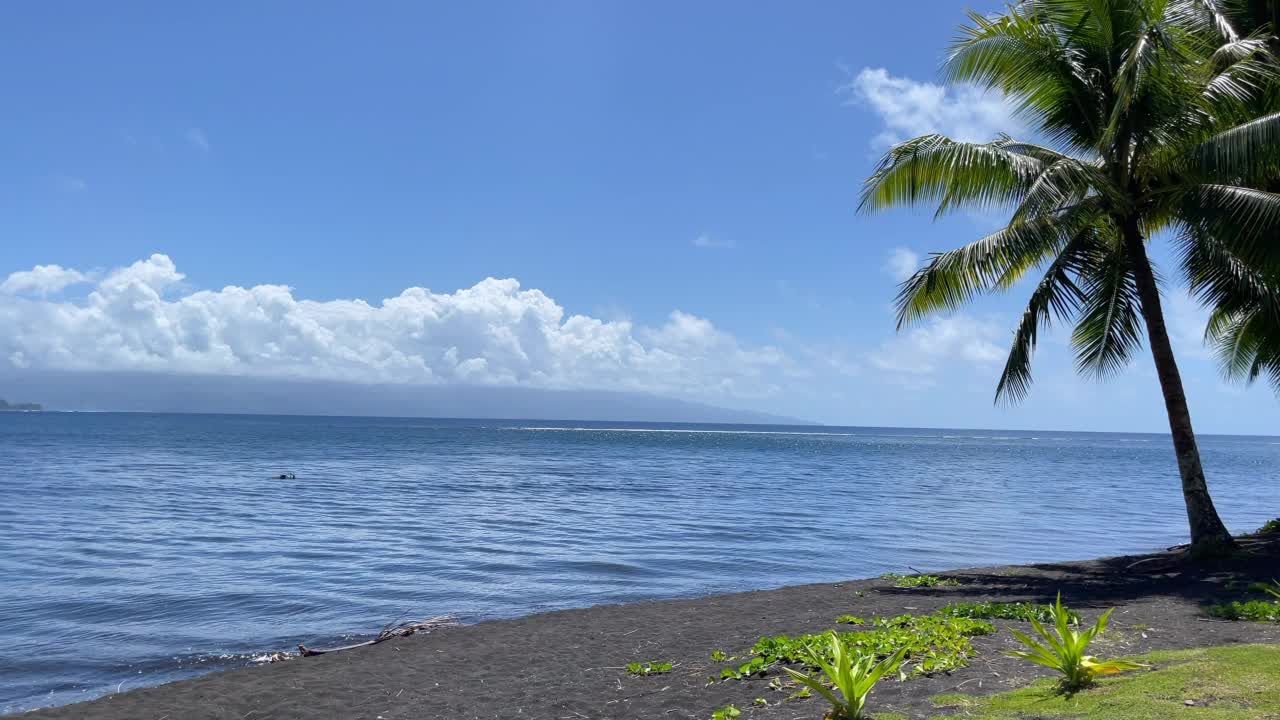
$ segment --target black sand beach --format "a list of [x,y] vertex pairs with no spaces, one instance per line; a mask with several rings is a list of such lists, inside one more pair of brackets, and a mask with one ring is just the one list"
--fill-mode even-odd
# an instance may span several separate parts
[[[960,582],[959,587],[901,590],[881,578],[689,599],[594,607],[449,628],[340,653],[218,673],[196,679],[126,692],[84,703],[23,714],[28,720],[279,720],[301,718],[328,720],[494,719],[710,718],[713,709],[734,702],[746,718],[793,719],[821,717],[825,707],[816,699],[783,701],[787,695],[769,689],[769,680],[782,674],[775,668],[758,678],[707,683],[725,664],[711,661],[710,652],[742,653],[762,635],[823,631],[845,612],[866,616],[926,613],[952,602],[978,600],[1049,602],[1061,590],[1066,603],[1091,619],[1106,608],[1117,607],[1100,647],[1108,656],[1235,643],[1280,642],[1280,625],[1216,621],[1204,614],[1205,605],[1236,597],[1241,584],[1280,576],[1280,537],[1249,539],[1249,556],[1212,566],[1189,565],[1173,553],[1054,564],[981,568],[944,573]],[[874,708],[923,718],[938,714],[927,699],[943,692],[990,693],[1021,686],[1038,674],[1035,667],[999,654],[1015,645],[1005,628],[1015,623],[996,619],[997,634],[973,638],[978,654],[965,669],[878,686],[873,696]],[[671,674],[635,678],[624,671],[627,662],[661,660],[676,664]],[[751,708],[754,698],[768,699],[768,707]]]

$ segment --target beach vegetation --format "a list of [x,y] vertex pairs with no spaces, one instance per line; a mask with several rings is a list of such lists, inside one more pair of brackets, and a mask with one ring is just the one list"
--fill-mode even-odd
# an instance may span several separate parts
[[733,720],[741,716],[741,710],[731,703],[721,708],[714,710],[712,714],[712,720]]
[[710,654],[711,661],[716,662],[722,662],[727,660],[728,656],[721,650],[713,650]]
[[1231,601],[1212,605],[1208,609],[1209,615],[1216,618],[1235,621],[1268,622],[1280,622],[1280,602],[1257,600],[1249,600],[1247,601]]
[[862,625],[866,623],[865,618],[848,614],[837,616],[836,622],[840,624]]
[[669,662],[655,661],[650,661],[646,662],[633,662],[626,665],[627,672],[633,675],[644,676],[663,674],[670,672],[673,668],[673,664]]
[[[950,604],[939,610],[938,614],[946,616],[985,619],[999,619],[1029,621],[1034,619],[1042,623],[1054,621],[1054,609],[1052,605],[1020,602],[963,602]],[[1079,614],[1069,609],[1065,609],[1070,623],[1074,625],[1080,622]]]
[[1220,720],[1253,720],[1280,716],[1280,689],[1275,680],[1280,674],[1280,645],[1236,645],[1156,652],[1129,659],[1153,668],[1148,671],[1100,678],[1087,693],[1061,694],[1052,679],[1042,679],[1021,689],[993,695],[973,695],[950,693],[930,698],[944,718],[961,717],[971,720],[1023,720],[1030,718],[1049,720],[1087,718],[1091,720],[1163,720],[1186,717]]
[[[867,699],[875,684],[883,677],[898,670],[906,653],[905,648],[878,660],[874,654],[858,654],[841,640],[833,630],[824,635],[826,646],[824,653],[813,652],[808,663],[817,666],[825,676],[826,683],[803,672],[787,667],[782,669],[799,683],[822,696],[832,704],[832,710],[825,716],[831,720],[862,720]],[[833,688],[828,690],[827,683]]]
[[950,212],[1008,212],[1008,225],[966,246],[932,255],[898,290],[897,325],[902,331],[934,314],[954,311],[979,296],[1029,286],[1021,281],[1033,275],[1030,294],[994,392],[997,402],[1015,403],[1027,397],[1032,381],[1032,358],[1044,330],[1053,322],[1074,325],[1070,338],[1079,372],[1102,379],[1124,370],[1145,344],[1152,356],[1166,411],[1186,509],[1193,557],[1221,555],[1236,547],[1211,499],[1161,299],[1161,279],[1150,260],[1148,245],[1155,239],[1170,240],[1182,280],[1210,315],[1205,332],[1227,375],[1251,380],[1264,373],[1280,387],[1280,246],[1274,240],[1280,214],[1277,172],[1280,162],[1280,94],[1267,39],[1238,28],[1239,16],[1220,11],[1221,2],[1174,0],[1020,0],[994,16],[972,12],[948,52],[943,71],[947,81],[990,89],[1010,99],[1035,142],[1002,135],[985,143],[928,134],[893,145],[863,187],[861,211],[931,204],[939,217]]
[[954,587],[960,584],[957,580],[949,578],[942,578],[937,576],[925,574],[905,575],[894,573],[884,573],[880,578],[891,581],[894,587],[906,589],[946,587]]
[[1280,581],[1273,581],[1269,583],[1254,582],[1249,585],[1247,590],[1257,593],[1263,593],[1272,596],[1275,600],[1259,600],[1233,601],[1213,605],[1208,608],[1208,614],[1216,618],[1237,621],[1268,622],[1280,622]]
[[1006,651],[1006,655],[1026,660],[1055,670],[1063,675],[1060,684],[1063,691],[1074,692],[1092,684],[1097,676],[1118,673],[1145,667],[1139,664],[1123,661],[1103,661],[1087,653],[1088,647],[1094,639],[1105,631],[1109,617],[1114,609],[1105,611],[1092,626],[1077,630],[1071,626],[1069,612],[1063,607],[1060,593],[1052,608],[1052,633],[1036,618],[1029,621],[1042,642],[1016,630],[1008,630],[1029,650],[1023,651]]
[[[838,633],[837,636],[844,645],[859,653],[884,658],[905,649],[904,658],[912,664],[914,674],[930,674],[963,667],[975,653],[970,637],[995,633],[995,627],[983,620],[935,615],[916,616],[907,614],[890,618],[875,618],[869,629]],[[751,666],[762,670],[779,663],[796,664],[818,669],[811,660],[830,649],[825,634],[805,634],[793,636],[783,635],[761,637],[751,649],[754,659],[762,664]],[[830,662],[835,658],[823,656],[825,661]],[[731,674],[724,677],[739,677]]]

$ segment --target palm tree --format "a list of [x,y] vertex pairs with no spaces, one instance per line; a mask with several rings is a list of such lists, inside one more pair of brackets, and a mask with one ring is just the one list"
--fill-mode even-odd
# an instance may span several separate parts
[[900,205],[936,204],[939,215],[958,208],[1009,208],[1008,226],[961,248],[937,254],[901,286],[897,299],[899,330],[931,313],[954,309],[980,294],[1010,289],[1030,272],[1040,269],[996,389],[996,401],[1021,401],[1031,384],[1031,360],[1039,332],[1053,321],[1075,321],[1071,338],[1079,371],[1103,378],[1124,368],[1141,345],[1144,329],[1163,393],[1186,504],[1193,554],[1217,553],[1234,545],[1210,498],[1183,387],[1162,310],[1159,278],[1146,249],[1153,237],[1174,242],[1192,288],[1215,307],[1245,300],[1237,292],[1250,288],[1254,298],[1272,296],[1270,288],[1253,286],[1250,281],[1279,267],[1280,196],[1259,188],[1280,151],[1280,114],[1258,116],[1256,107],[1274,72],[1265,39],[1231,33],[1213,0],[1023,0],[995,18],[971,12],[943,67],[947,79],[1003,92],[1044,140],[1039,144],[1002,136],[989,143],[962,142],[934,134],[903,142],[890,149],[865,185],[860,207],[867,212]]

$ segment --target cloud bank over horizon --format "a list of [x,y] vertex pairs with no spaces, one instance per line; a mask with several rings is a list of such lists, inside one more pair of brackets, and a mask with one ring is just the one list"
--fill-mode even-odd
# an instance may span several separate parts
[[82,271],[50,264],[15,272],[0,282],[0,365],[18,369],[164,372],[368,383],[431,385],[456,384],[561,389],[621,390],[759,407],[767,399],[841,393],[835,382],[869,372],[877,379],[923,387],[944,357],[961,357],[979,368],[991,362],[993,325],[961,315],[941,317],[911,333],[858,347],[816,348],[795,340],[778,344],[750,344],[717,327],[711,320],[674,308],[659,326],[569,313],[542,290],[522,287],[518,280],[488,278],[452,293],[413,287],[375,304],[358,299],[310,300],[297,297],[288,285],[228,286],[218,290],[192,289],[169,256],[158,254],[110,271]]
[[[657,328],[569,313],[541,290],[522,288],[518,280],[489,278],[449,294],[414,286],[378,304],[346,299],[319,301],[297,298],[287,285],[228,286],[218,290],[189,290],[172,259],[158,254],[100,275],[48,264],[10,274],[0,285],[0,358],[12,367],[69,370],[136,370],[385,383],[509,385],[553,389],[609,389],[661,393],[707,398],[753,398],[777,394],[780,380],[797,369],[788,355],[774,346],[746,347],[706,319],[675,309]],[[73,298],[68,290],[86,284],[89,290]]]

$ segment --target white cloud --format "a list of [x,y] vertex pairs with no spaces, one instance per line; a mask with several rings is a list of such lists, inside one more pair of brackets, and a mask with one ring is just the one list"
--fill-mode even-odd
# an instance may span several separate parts
[[891,250],[883,270],[894,279],[900,282],[910,278],[920,267],[920,254],[904,247],[896,247]]
[[0,292],[7,295],[26,294],[34,294],[42,297],[59,292],[72,285],[88,281],[89,277],[83,273],[54,264],[38,265],[28,271],[20,271],[10,274],[0,285]]
[[873,138],[873,145],[879,148],[913,137],[933,133],[941,133],[956,139],[974,141],[989,141],[999,132],[1015,133],[1019,126],[1014,117],[1013,107],[1002,97],[978,88],[966,86],[947,88],[936,84],[890,75],[885,68],[863,68],[844,90],[853,96],[853,102],[870,107],[882,120],[885,128]]
[[199,128],[189,128],[184,135],[188,143],[205,154],[211,150],[211,145],[205,132]]
[[733,249],[737,247],[736,242],[731,239],[722,239],[716,238],[704,233],[696,237],[692,242],[694,246],[699,248],[720,249]]
[[1007,350],[998,345],[1007,335],[1006,329],[995,322],[976,319],[963,314],[935,318],[924,325],[918,326],[890,339],[868,355],[871,365],[891,373],[915,376],[932,375],[958,361],[985,369],[995,368],[1006,359]]
[[[315,301],[297,298],[287,285],[265,285],[189,292],[171,258],[159,254],[104,274],[82,300],[70,301],[0,296],[0,356],[21,367],[80,370],[142,370],[397,383],[472,383],[557,388],[593,388],[658,392],[714,399],[775,396],[794,371],[792,358],[776,346],[746,346],[708,320],[677,310],[655,328],[570,314],[539,289],[523,289],[515,279],[486,279],[469,288],[442,294],[416,286],[374,305],[361,300]],[[53,265],[10,275],[5,292],[33,291],[40,296],[88,278],[82,273]]]

